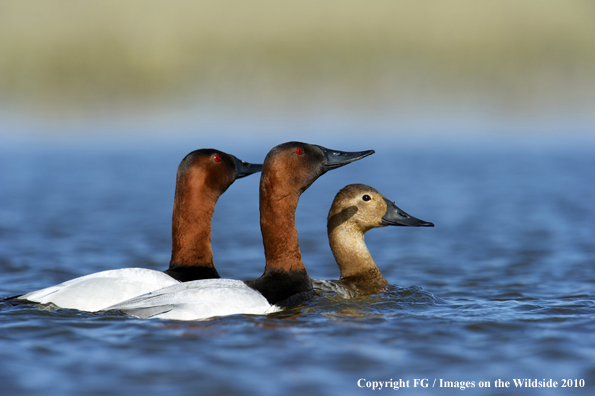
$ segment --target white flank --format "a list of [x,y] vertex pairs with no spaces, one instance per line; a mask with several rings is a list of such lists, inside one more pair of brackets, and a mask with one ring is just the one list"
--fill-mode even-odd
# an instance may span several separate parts
[[117,303],[161,288],[181,283],[168,275],[160,271],[138,268],[127,268],[104,271],[73,279],[60,284],[36,291],[31,292],[19,297],[19,299],[45,304],[52,303],[59,307],[95,312]]
[[243,281],[228,279],[208,279],[181,283],[148,293],[114,305],[105,310],[119,310],[133,316],[141,318],[155,318],[181,320],[195,320],[206,319],[211,317],[238,314],[255,314],[262,315],[274,312],[280,311],[279,307],[270,304],[262,294],[246,285]]

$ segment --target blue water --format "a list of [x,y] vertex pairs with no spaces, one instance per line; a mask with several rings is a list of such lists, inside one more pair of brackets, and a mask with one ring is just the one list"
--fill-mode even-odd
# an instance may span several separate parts
[[[529,142],[419,143],[313,140],[308,141],[345,150],[376,149],[376,155],[324,175],[301,198],[296,218],[303,258],[312,278],[336,279],[339,275],[326,239],[326,216],[335,193],[347,183],[370,183],[409,214],[435,223],[435,228],[390,227],[370,231],[365,238],[375,260],[393,287],[386,293],[348,301],[324,294],[288,311],[268,316],[234,316],[199,322],[140,320],[114,314],[83,313],[70,310],[48,310],[0,303],[0,395],[152,395],[169,394],[234,395],[369,394],[394,392],[394,381],[403,380],[408,394],[503,394],[592,395],[595,387],[595,144],[533,144]],[[6,297],[52,285],[75,277],[102,270],[134,266],[163,270],[169,263],[172,204],[176,167],[187,152],[204,146],[197,137],[193,145],[157,144],[14,144],[0,148],[0,297]],[[259,277],[264,265],[258,218],[258,176],[238,180],[219,201],[213,221],[213,247],[217,268],[222,276],[244,279]],[[258,143],[222,142],[218,148],[257,163],[278,140]],[[512,379],[556,380],[558,387],[547,391],[516,388]],[[375,381],[389,382],[390,389],[372,390]],[[444,388],[445,381],[466,382],[463,386]],[[496,380],[509,381],[509,388],[495,388]],[[571,379],[573,388],[561,387]]]

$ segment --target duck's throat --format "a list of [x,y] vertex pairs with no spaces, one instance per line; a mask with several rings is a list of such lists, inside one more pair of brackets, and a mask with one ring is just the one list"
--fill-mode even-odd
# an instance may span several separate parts
[[329,241],[331,248],[333,254],[341,272],[341,280],[353,284],[361,293],[368,294],[378,292],[387,286],[388,282],[376,265],[365,243],[363,234],[356,232],[346,232],[340,228],[335,228],[329,235]]
[[201,201],[196,200],[190,201],[175,202],[172,220],[172,254],[170,264],[170,269],[181,266],[186,267],[204,267],[214,269],[213,256],[211,245],[211,222],[214,210],[215,202],[208,202],[211,200],[205,199]]
[[295,211],[297,207],[299,197],[285,196],[273,203],[265,199],[261,201],[260,209],[261,211],[261,228],[266,261],[266,269],[276,269],[284,271],[304,271],[306,270],[303,264],[299,244],[297,230],[295,224]]

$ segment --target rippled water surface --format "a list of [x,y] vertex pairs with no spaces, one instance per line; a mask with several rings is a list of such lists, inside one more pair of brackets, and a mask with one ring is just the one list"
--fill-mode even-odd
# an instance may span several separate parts
[[[140,320],[114,314],[83,313],[71,310],[48,310],[0,303],[0,395],[44,394],[127,395],[179,394],[224,395],[370,394],[375,381],[393,381],[393,387],[380,392],[393,393],[395,380],[409,381],[409,394],[459,394],[462,388],[438,388],[447,381],[474,382],[463,392],[486,395],[517,394],[595,395],[595,149],[592,145],[470,144],[464,146],[427,144],[377,146],[323,141],[315,143],[346,150],[377,149],[376,155],[324,175],[301,198],[296,217],[303,258],[312,277],[330,279],[339,276],[326,239],[326,216],[335,193],[347,183],[370,183],[411,215],[436,223],[436,228],[391,227],[369,231],[365,239],[379,267],[393,286],[386,293],[347,301],[333,295],[321,295],[289,311],[267,316],[234,316],[199,322]],[[133,266],[163,270],[169,263],[172,204],[176,167],[187,152],[202,147],[198,141],[195,147],[91,145],[65,147],[14,145],[0,149],[0,297],[6,297],[52,285],[75,277],[102,270]],[[219,201],[213,221],[213,249],[221,276],[248,279],[260,276],[264,263],[258,220],[258,176],[238,180]],[[218,147],[248,161],[259,162],[275,143],[264,145],[223,144]],[[559,388],[548,391],[494,388],[498,378],[514,386],[513,379],[556,380]],[[584,387],[562,388],[563,380],[584,380]],[[429,388],[422,388],[415,380],[427,379]],[[480,388],[480,382],[490,382],[491,388]]]

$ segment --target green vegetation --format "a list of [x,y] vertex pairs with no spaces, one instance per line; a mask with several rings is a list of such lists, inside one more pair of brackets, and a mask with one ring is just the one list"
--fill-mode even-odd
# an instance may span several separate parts
[[105,103],[159,101],[186,96],[208,101],[236,101],[275,106],[301,106],[312,100],[373,105],[386,99],[406,102],[428,92],[446,95],[485,92],[494,100],[522,106],[535,106],[567,99],[583,105],[592,101],[595,82],[595,2],[574,0],[449,0],[373,1],[325,0],[290,2],[267,0],[237,1],[156,1],[150,0],[98,1],[55,0],[49,1],[0,0],[0,100],[5,103],[41,107],[82,107]]

